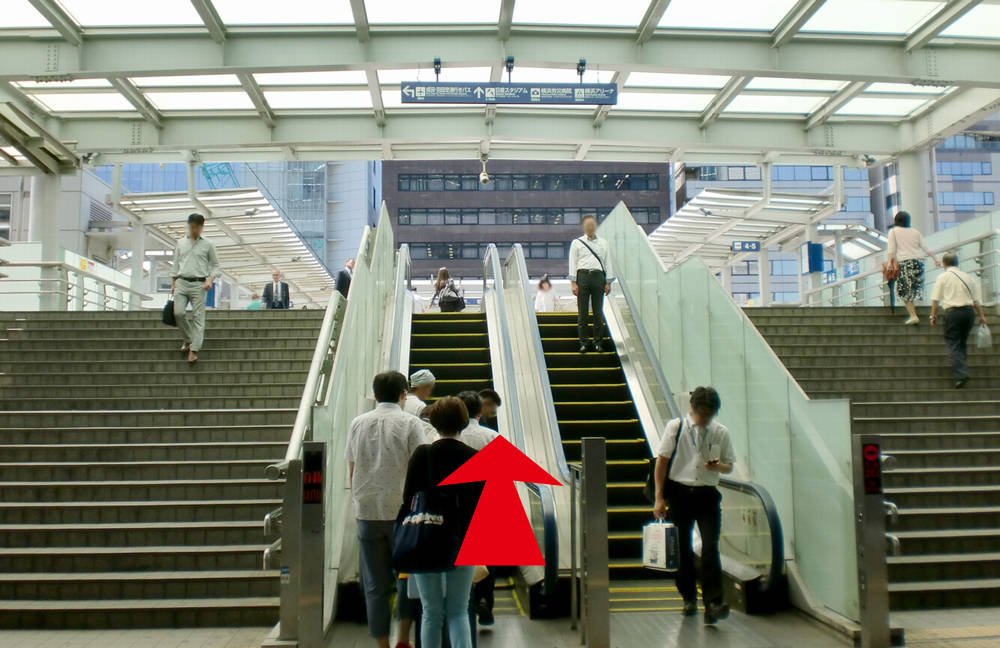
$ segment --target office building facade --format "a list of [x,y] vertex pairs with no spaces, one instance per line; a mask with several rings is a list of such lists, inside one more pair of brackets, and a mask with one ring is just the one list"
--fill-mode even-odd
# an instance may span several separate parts
[[566,276],[568,244],[580,233],[580,220],[591,213],[601,219],[622,200],[645,230],[651,231],[669,216],[670,178],[668,164],[490,160],[487,166],[492,182],[480,183],[481,164],[476,160],[446,161],[383,161],[383,195],[393,223],[396,241],[409,244],[414,277],[429,277],[445,265],[454,277],[482,277],[482,259],[489,243],[496,243],[504,255],[513,243],[522,243],[530,276]]

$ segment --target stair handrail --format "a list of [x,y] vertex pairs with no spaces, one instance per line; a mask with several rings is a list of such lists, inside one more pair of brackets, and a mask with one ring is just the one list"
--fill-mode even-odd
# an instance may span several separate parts
[[[514,445],[523,452],[527,451],[519,400],[517,392],[513,387],[516,383],[510,329],[506,326],[507,318],[507,307],[504,293],[505,287],[505,277],[496,244],[490,243],[484,257],[483,280],[483,311],[490,279],[495,297],[498,318],[500,322],[501,350],[503,357],[503,370],[508,390],[506,396],[514,433]],[[541,508],[543,533],[542,549],[544,557],[544,573],[542,585],[542,594],[547,595],[555,592],[558,585],[559,567],[558,529],[555,517],[555,502],[551,487],[545,484],[526,483],[528,490],[538,496]],[[520,252],[520,245],[515,246]],[[516,254],[512,248],[511,254]]]

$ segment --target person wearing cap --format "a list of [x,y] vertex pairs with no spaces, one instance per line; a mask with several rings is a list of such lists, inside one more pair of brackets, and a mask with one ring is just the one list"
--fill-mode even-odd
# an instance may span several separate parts
[[[221,273],[215,245],[201,236],[204,227],[205,219],[203,215],[192,212],[187,220],[189,234],[176,243],[173,258],[171,292],[173,296],[173,306],[176,323],[184,338],[181,350],[187,353],[188,363],[196,362],[204,341],[206,294]],[[191,311],[187,311],[189,304]]]
[[411,374],[409,381],[409,387],[404,405],[404,411],[415,416],[419,417],[426,406],[426,399],[430,398],[433,392],[435,384],[435,376],[427,369],[421,369]]

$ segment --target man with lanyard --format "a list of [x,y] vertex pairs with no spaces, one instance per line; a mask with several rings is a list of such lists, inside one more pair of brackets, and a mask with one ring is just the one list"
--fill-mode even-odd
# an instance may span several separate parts
[[932,292],[931,326],[935,326],[939,307],[944,310],[944,335],[955,379],[954,388],[959,389],[965,386],[969,379],[967,363],[967,340],[977,318],[980,324],[986,324],[986,317],[982,308],[978,283],[971,276],[957,268],[958,257],[953,253],[947,253],[943,257],[944,272],[936,279]]
[[735,456],[727,429],[713,419],[721,407],[721,399],[713,387],[698,387],[690,395],[690,413],[685,417],[667,422],[658,453],[655,470],[655,505],[653,513],[656,519],[665,519],[668,501],[670,516],[677,529],[679,537],[679,567],[676,583],[684,601],[683,614],[688,617],[697,613],[694,556],[692,541],[693,525],[697,523],[702,543],[701,561],[702,569],[701,581],[705,624],[713,624],[729,615],[729,607],[723,601],[721,564],[719,550],[721,519],[721,495],[717,488],[721,474],[732,472]]
[[[188,235],[179,241],[174,249],[171,291],[174,301],[174,313],[177,324],[184,338],[181,350],[187,353],[188,363],[196,362],[204,340],[206,292],[211,289],[215,279],[221,274],[218,260],[214,244],[201,237],[205,221],[204,215],[193,213],[188,216]],[[190,313],[186,312],[189,303],[191,307]]]
[[[589,349],[601,353],[604,334],[603,300],[605,295],[609,293],[613,277],[610,271],[610,249],[607,241],[596,236],[597,220],[593,214],[584,215],[581,225],[585,235],[573,240],[569,252],[569,275],[573,295],[577,297],[579,349],[580,353],[586,353]],[[591,308],[593,312],[593,327],[592,341],[588,344],[588,315]]]

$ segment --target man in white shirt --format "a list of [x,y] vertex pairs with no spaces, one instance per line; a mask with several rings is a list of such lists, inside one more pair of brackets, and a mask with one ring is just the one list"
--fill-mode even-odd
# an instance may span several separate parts
[[392,371],[379,374],[373,379],[373,391],[378,404],[374,410],[356,417],[351,424],[344,453],[349,466],[353,512],[357,520],[362,585],[365,595],[369,632],[380,648],[389,648],[390,612],[390,598],[394,582],[391,565],[393,526],[400,507],[403,503],[403,487],[410,456],[424,441],[424,432],[420,420],[400,409],[406,393],[406,378],[399,372]]
[[701,563],[702,567],[701,582],[705,624],[713,624],[729,615],[729,607],[723,602],[721,562],[718,549],[721,526],[721,495],[717,488],[721,474],[732,472],[735,456],[727,428],[713,420],[721,406],[721,399],[713,387],[698,387],[691,393],[689,414],[682,419],[671,420],[666,426],[656,460],[654,518],[665,519],[669,502],[670,516],[678,531],[680,564],[676,584],[684,600],[683,613],[687,617],[696,614],[696,577],[692,544],[692,527],[697,523],[702,542]]
[[266,285],[263,291],[262,303],[265,309],[290,309],[290,297],[287,283],[281,280],[281,272],[275,269],[272,273],[272,282]]
[[958,389],[964,387],[969,380],[967,361],[967,339],[977,319],[982,324],[986,324],[986,316],[981,304],[981,296],[979,284],[973,277],[957,268],[957,255],[949,251],[942,259],[944,270],[936,280],[932,292],[931,326],[935,326],[939,309],[944,311],[944,336],[955,379],[954,387]]
[[[173,258],[171,292],[173,296],[173,309],[177,325],[185,340],[180,350],[187,353],[188,363],[196,362],[204,341],[206,300],[207,293],[221,274],[219,262],[214,244],[201,236],[205,222],[203,214],[191,213],[187,220],[189,234],[177,242]],[[188,304],[192,310],[187,311]]]
[[435,377],[432,372],[426,369],[421,369],[410,375],[409,388],[403,407],[404,411],[415,416],[419,417],[426,406],[426,399],[430,398],[433,392],[435,384]]
[[[577,297],[579,349],[580,353],[586,353],[589,349],[601,353],[604,334],[603,300],[605,295],[609,293],[613,276],[611,271],[610,247],[607,241],[596,236],[597,220],[593,214],[584,215],[581,225],[584,235],[572,241],[569,252],[569,276],[573,295]],[[588,344],[589,323],[588,314],[593,311],[592,341]]]

